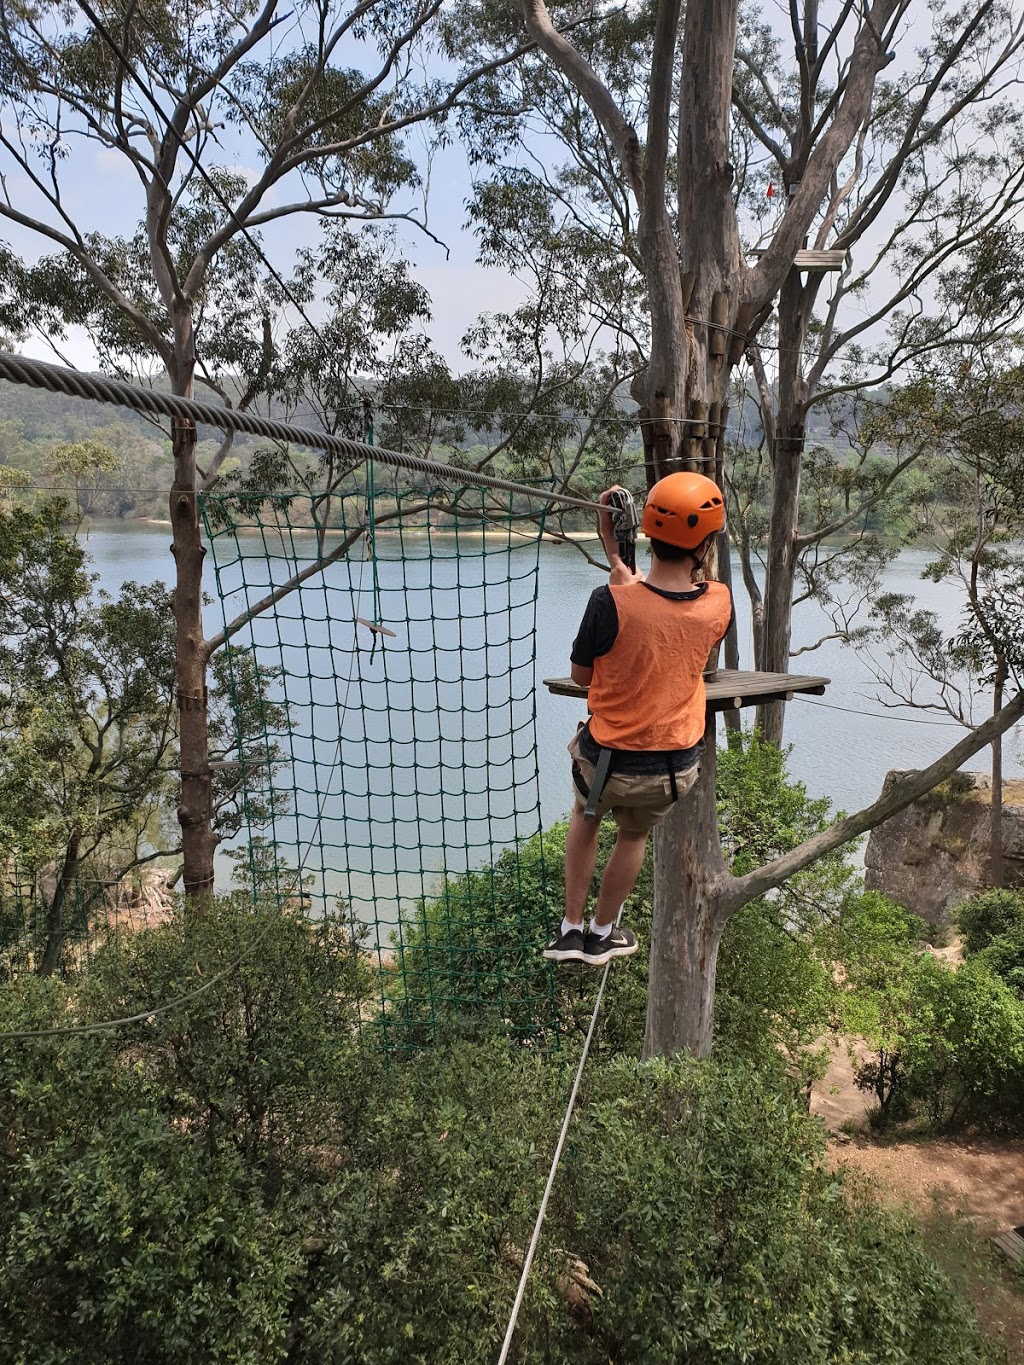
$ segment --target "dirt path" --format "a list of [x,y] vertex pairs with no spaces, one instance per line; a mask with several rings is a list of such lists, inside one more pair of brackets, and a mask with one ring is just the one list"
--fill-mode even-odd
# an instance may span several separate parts
[[939,1139],[917,1142],[878,1142],[864,1137],[844,1143],[831,1142],[829,1150],[831,1161],[858,1169],[871,1177],[884,1195],[909,1204],[924,1215],[935,1209],[969,1218],[978,1236],[987,1237],[1024,1223],[1024,1140],[1005,1141],[985,1139],[959,1141]]
[[868,1134],[867,1116],[872,1097],[857,1088],[854,1078],[855,1064],[867,1054],[857,1049],[852,1061],[845,1041],[837,1047],[826,1075],[812,1090],[811,1111],[820,1115],[830,1135],[828,1158],[831,1165],[848,1167],[868,1177],[881,1199],[911,1207],[918,1216],[932,1254],[960,1291],[971,1299],[988,1334],[1005,1345],[1011,1365],[1024,1365],[1024,1280],[992,1246],[992,1235],[1024,1224],[1024,1141],[980,1138],[907,1141],[877,1140]]

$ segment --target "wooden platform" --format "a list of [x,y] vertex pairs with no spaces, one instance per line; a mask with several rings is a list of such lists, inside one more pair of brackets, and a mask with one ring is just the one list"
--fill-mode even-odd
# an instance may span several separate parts
[[[795,253],[794,264],[797,269],[810,273],[824,273],[840,271],[845,268],[849,252],[841,250],[801,248]],[[751,254],[757,256],[763,255],[767,248],[755,248]]]
[[1024,1239],[1015,1228],[998,1234],[993,1237],[993,1242],[1009,1259],[1019,1265],[1024,1266]]
[[[821,695],[830,681],[827,677],[788,674],[722,670],[718,671],[716,680],[706,682],[707,710],[711,712],[734,710],[771,701],[789,701],[797,693]],[[551,694],[586,699],[588,689],[580,687],[570,677],[542,679]]]

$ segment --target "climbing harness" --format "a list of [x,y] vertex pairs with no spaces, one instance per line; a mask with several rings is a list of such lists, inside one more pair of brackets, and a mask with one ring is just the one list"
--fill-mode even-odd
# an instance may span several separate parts
[[584,819],[597,820],[597,807],[610,771],[612,756],[612,749],[601,747],[599,753],[598,759],[587,796],[584,812]]

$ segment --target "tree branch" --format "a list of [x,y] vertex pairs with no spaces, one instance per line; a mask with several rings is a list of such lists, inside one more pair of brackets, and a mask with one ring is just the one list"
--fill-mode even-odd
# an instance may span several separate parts
[[732,879],[726,894],[728,905],[726,913],[774,889],[818,859],[865,833],[906,808],[954,773],[965,761],[1005,732],[1024,715],[1024,690],[1016,694],[1005,706],[928,767],[898,781],[874,803],[857,813],[836,822],[828,828],[772,862],[744,876]]
[[644,167],[639,141],[635,130],[624,116],[605,85],[586,59],[554,26],[544,0],[521,0],[526,27],[537,47],[563,72],[581,94],[614,146],[624,173],[638,201],[644,203]]

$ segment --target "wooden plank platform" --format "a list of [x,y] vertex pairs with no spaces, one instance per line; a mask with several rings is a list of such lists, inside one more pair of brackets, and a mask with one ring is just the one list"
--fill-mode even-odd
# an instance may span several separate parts
[[[831,680],[825,677],[775,673],[763,673],[720,669],[714,681],[706,681],[707,709],[710,713],[738,709],[770,701],[788,701],[797,693],[821,695]],[[588,689],[580,687],[570,677],[542,679],[551,694],[586,699]]]
[[1009,1230],[995,1235],[992,1240],[999,1249],[1012,1261],[1020,1265],[1024,1265],[1024,1238],[1015,1230]]
[[[848,255],[847,251],[826,249],[820,250],[802,248],[795,253],[794,264],[797,269],[813,273],[822,273],[840,271],[845,267]],[[766,248],[755,248],[752,254],[756,256],[763,255]]]

